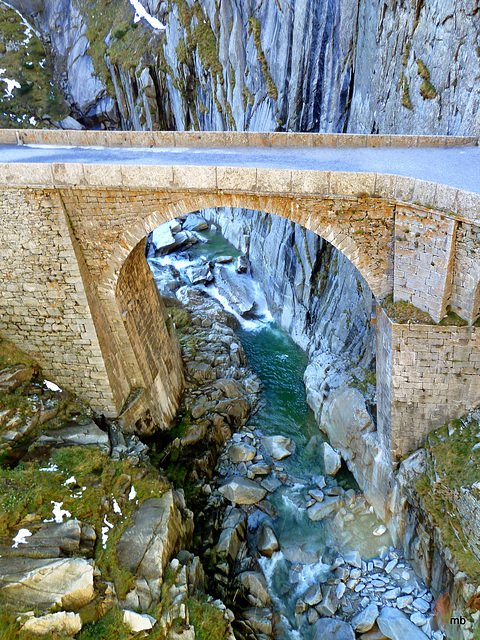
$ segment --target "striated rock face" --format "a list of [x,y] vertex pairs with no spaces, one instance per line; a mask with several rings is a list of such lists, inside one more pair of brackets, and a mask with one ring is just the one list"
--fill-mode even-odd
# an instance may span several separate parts
[[478,135],[480,131],[480,58],[478,46],[480,33],[479,6],[477,0],[465,0],[461,2],[445,2],[441,0],[411,2],[397,1],[388,4],[382,0],[359,0],[358,35],[356,44],[355,77],[348,124],[348,131],[363,133],[400,133]]
[[48,0],[41,5],[33,0],[15,0],[14,5],[35,21],[46,41],[50,42],[64,76],[64,88],[76,113],[92,124],[102,122],[128,129],[209,129],[378,132],[383,133],[444,133],[477,136],[480,130],[479,103],[478,4],[475,0],[447,3],[437,0],[429,3],[397,1],[388,4],[380,0],[354,0],[330,2],[326,0],[284,0],[260,4],[254,8],[245,0],[222,2],[220,6],[212,0],[163,2],[143,0],[144,7],[166,24],[166,32],[154,30],[143,20],[132,28],[134,12],[128,0],[115,3],[115,10],[104,0],[89,5],[85,0],[73,3],[62,0]]

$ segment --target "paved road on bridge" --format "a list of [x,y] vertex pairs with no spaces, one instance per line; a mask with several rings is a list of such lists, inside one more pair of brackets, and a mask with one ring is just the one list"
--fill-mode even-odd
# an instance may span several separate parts
[[406,176],[439,183],[480,194],[480,147],[418,148],[361,147],[271,148],[182,148],[74,147],[47,145],[0,145],[0,162],[9,163],[59,163],[163,165],[235,166],[263,168],[386,173]]

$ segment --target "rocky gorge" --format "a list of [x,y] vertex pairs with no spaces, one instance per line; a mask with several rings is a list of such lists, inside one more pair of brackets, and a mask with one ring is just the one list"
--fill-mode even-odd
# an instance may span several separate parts
[[[45,624],[47,632],[88,633],[107,614],[120,630],[125,609],[164,621],[149,633],[193,638],[211,613],[225,638],[235,617],[235,635],[261,637],[280,627],[278,605],[265,588],[268,553],[275,555],[273,490],[298,483],[285,461],[273,460],[263,443],[266,436],[245,424],[258,407],[261,384],[245,360],[244,350],[221,306],[202,292],[185,289],[176,297],[178,276],[170,267],[162,290],[180,334],[188,384],[183,408],[170,435],[160,438],[157,453],[168,478],[151,467],[141,443],[126,438],[82,407],[56,412],[56,395],[24,369],[6,361],[4,396],[10,398],[9,376],[13,376],[28,405],[2,405],[2,450],[12,468],[3,480],[4,510],[21,518],[4,522],[1,561],[8,565],[31,547],[34,558],[24,562],[27,570],[56,572],[73,565],[84,594],[76,602],[68,589],[49,602],[25,604],[26,610],[35,610],[25,634]],[[2,96],[2,126],[46,126],[142,129],[198,129],[479,134],[478,2],[326,2],[231,3],[144,0],[145,8],[165,23],[166,32],[153,30],[143,19],[136,23],[130,3],[12,0],[10,7],[3,3],[0,52],[5,76],[21,86]],[[418,633],[429,632],[433,601],[423,584],[431,586],[435,598],[449,593],[451,614],[467,620],[447,633],[471,640],[478,631],[478,557],[464,504],[476,504],[478,416],[475,412],[433,434],[420,452],[403,461],[393,474],[375,459],[374,298],[351,264],[328,244],[285,221],[257,212],[215,209],[201,214],[246,256],[251,272],[263,287],[272,314],[309,356],[305,379],[308,401],[320,426],[353,471],[360,486],[389,529],[397,547],[374,557],[312,556],[327,568],[311,593],[294,579],[302,573],[291,549],[292,571],[283,578],[297,587],[293,622],[314,630],[318,637],[389,637],[391,608],[418,628]],[[329,503],[338,525],[373,517],[359,490],[341,486],[334,475],[314,473],[295,498],[294,510],[319,514]],[[127,548],[149,521],[143,541],[157,550],[165,534],[167,511],[181,533],[152,576],[133,559],[120,564],[120,576],[108,553],[122,548],[108,523],[121,526]],[[226,603],[238,590],[240,605],[234,614],[220,602],[204,601],[200,561],[184,549],[197,551]],[[21,502],[22,490],[44,476],[54,479],[55,492],[40,504]],[[260,502],[244,506],[231,499],[251,482],[260,484]],[[102,509],[73,510],[74,494],[92,492]],[[40,471],[51,452],[74,452],[57,471]],[[196,504],[197,534],[191,532],[192,515],[179,490],[185,485],[188,498]],[[84,450],[92,451],[92,467],[73,473]],[[74,514],[51,523],[55,503]],[[196,232],[179,224],[172,237],[184,232],[187,245]],[[450,458],[442,448],[442,437],[455,444]],[[388,500],[375,498],[376,487],[388,487]],[[144,493],[129,500],[132,489],[138,493],[144,471]],[[202,265],[205,287],[209,282],[209,265]],[[355,607],[367,618],[353,623]],[[212,474],[217,462],[224,475]],[[227,478],[241,477],[232,488]],[[323,459],[321,442],[314,454]],[[401,637],[409,637],[399,621]],[[229,493],[219,492],[226,480]],[[301,559],[312,554],[307,546]]]

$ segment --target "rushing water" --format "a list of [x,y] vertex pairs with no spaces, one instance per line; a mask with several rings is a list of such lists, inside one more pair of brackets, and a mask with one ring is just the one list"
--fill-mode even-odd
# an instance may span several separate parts
[[[215,283],[198,286],[220,301],[228,311],[237,317],[239,335],[251,367],[263,382],[260,408],[250,420],[248,427],[264,435],[285,435],[296,441],[296,449],[293,455],[276,464],[276,471],[288,473],[294,479],[268,496],[277,511],[277,517],[271,523],[279,539],[281,550],[269,558],[260,557],[259,561],[266,577],[272,597],[282,616],[285,630],[282,640],[289,638],[311,638],[310,626],[302,626],[300,634],[297,630],[294,610],[297,599],[328,570],[322,559],[325,553],[333,560],[336,552],[359,551],[363,559],[371,558],[377,555],[381,547],[391,545],[389,533],[376,537],[371,534],[381,524],[369,507],[341,518],[335,513],[317,522],[311,522],[304,505],[309,498],[308,490],[318,488],[314,481],[323,471],[321,444],[324,439],[307,404],[303,376],[308,357],[272,318],[265,297],[258,284],[249,275],[243,275],[250,291],[255,291],[256,313],[245,318],[235,311],[220,292]],[[202,233],[207,243],[200,242],[186,250],[168,255],[150,262],[153,272],[165,265],[171,265],[178,269],[184,281],[188,282],[186,271],[188,267],[201,265],[220,256],[238,257],[239,253],[219,234],[209,230]],[[358,488],[352,475],[343,467],[335,477],[335,483],[345,488]],[[234,273],[234,264],[224,266]],[[259,518],[258,512],[251,519]]]

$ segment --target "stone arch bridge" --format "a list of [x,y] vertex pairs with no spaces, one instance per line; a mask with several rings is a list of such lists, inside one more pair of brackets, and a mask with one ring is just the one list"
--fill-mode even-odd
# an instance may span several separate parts
[[48,161],[0,163],[0,266],[3,280],[0,289],[0,334],[37,359],[47,376],[87,400],[96,410],[110,416],[120,416],[130,429],[147,410],[160,425],[166,426],[176,412],[183,385],[179,348],[143,253],[146,234],[165,221],[204,208],[224,206],[258,210],[287,218],[318,234],[346,255],[365,278],[378,302],[391,293],[395,300],[407,300],[426,312],[438,323],[450,307],[468,322],[465,326],[395,325],[377,305],[377,361],[378,439],[385,457],[395,460],[414,450],[429,431],[480,402],[480,328],[472,326],[480,314],[480,194],[414,177],[366,171],[339,171],[255,166],[255,150],[267,146],[357,147],[438,145],[440,154],[447,145],[477,144],[477,140],[467,139],[289,134],[42,132],[1,132],[2,143],[99,144],[103,146],[226,147],[248,147],[250,166],[187,166],[183,164],[119,164],[104,162],[55,162],[57,151],[52,147]]

